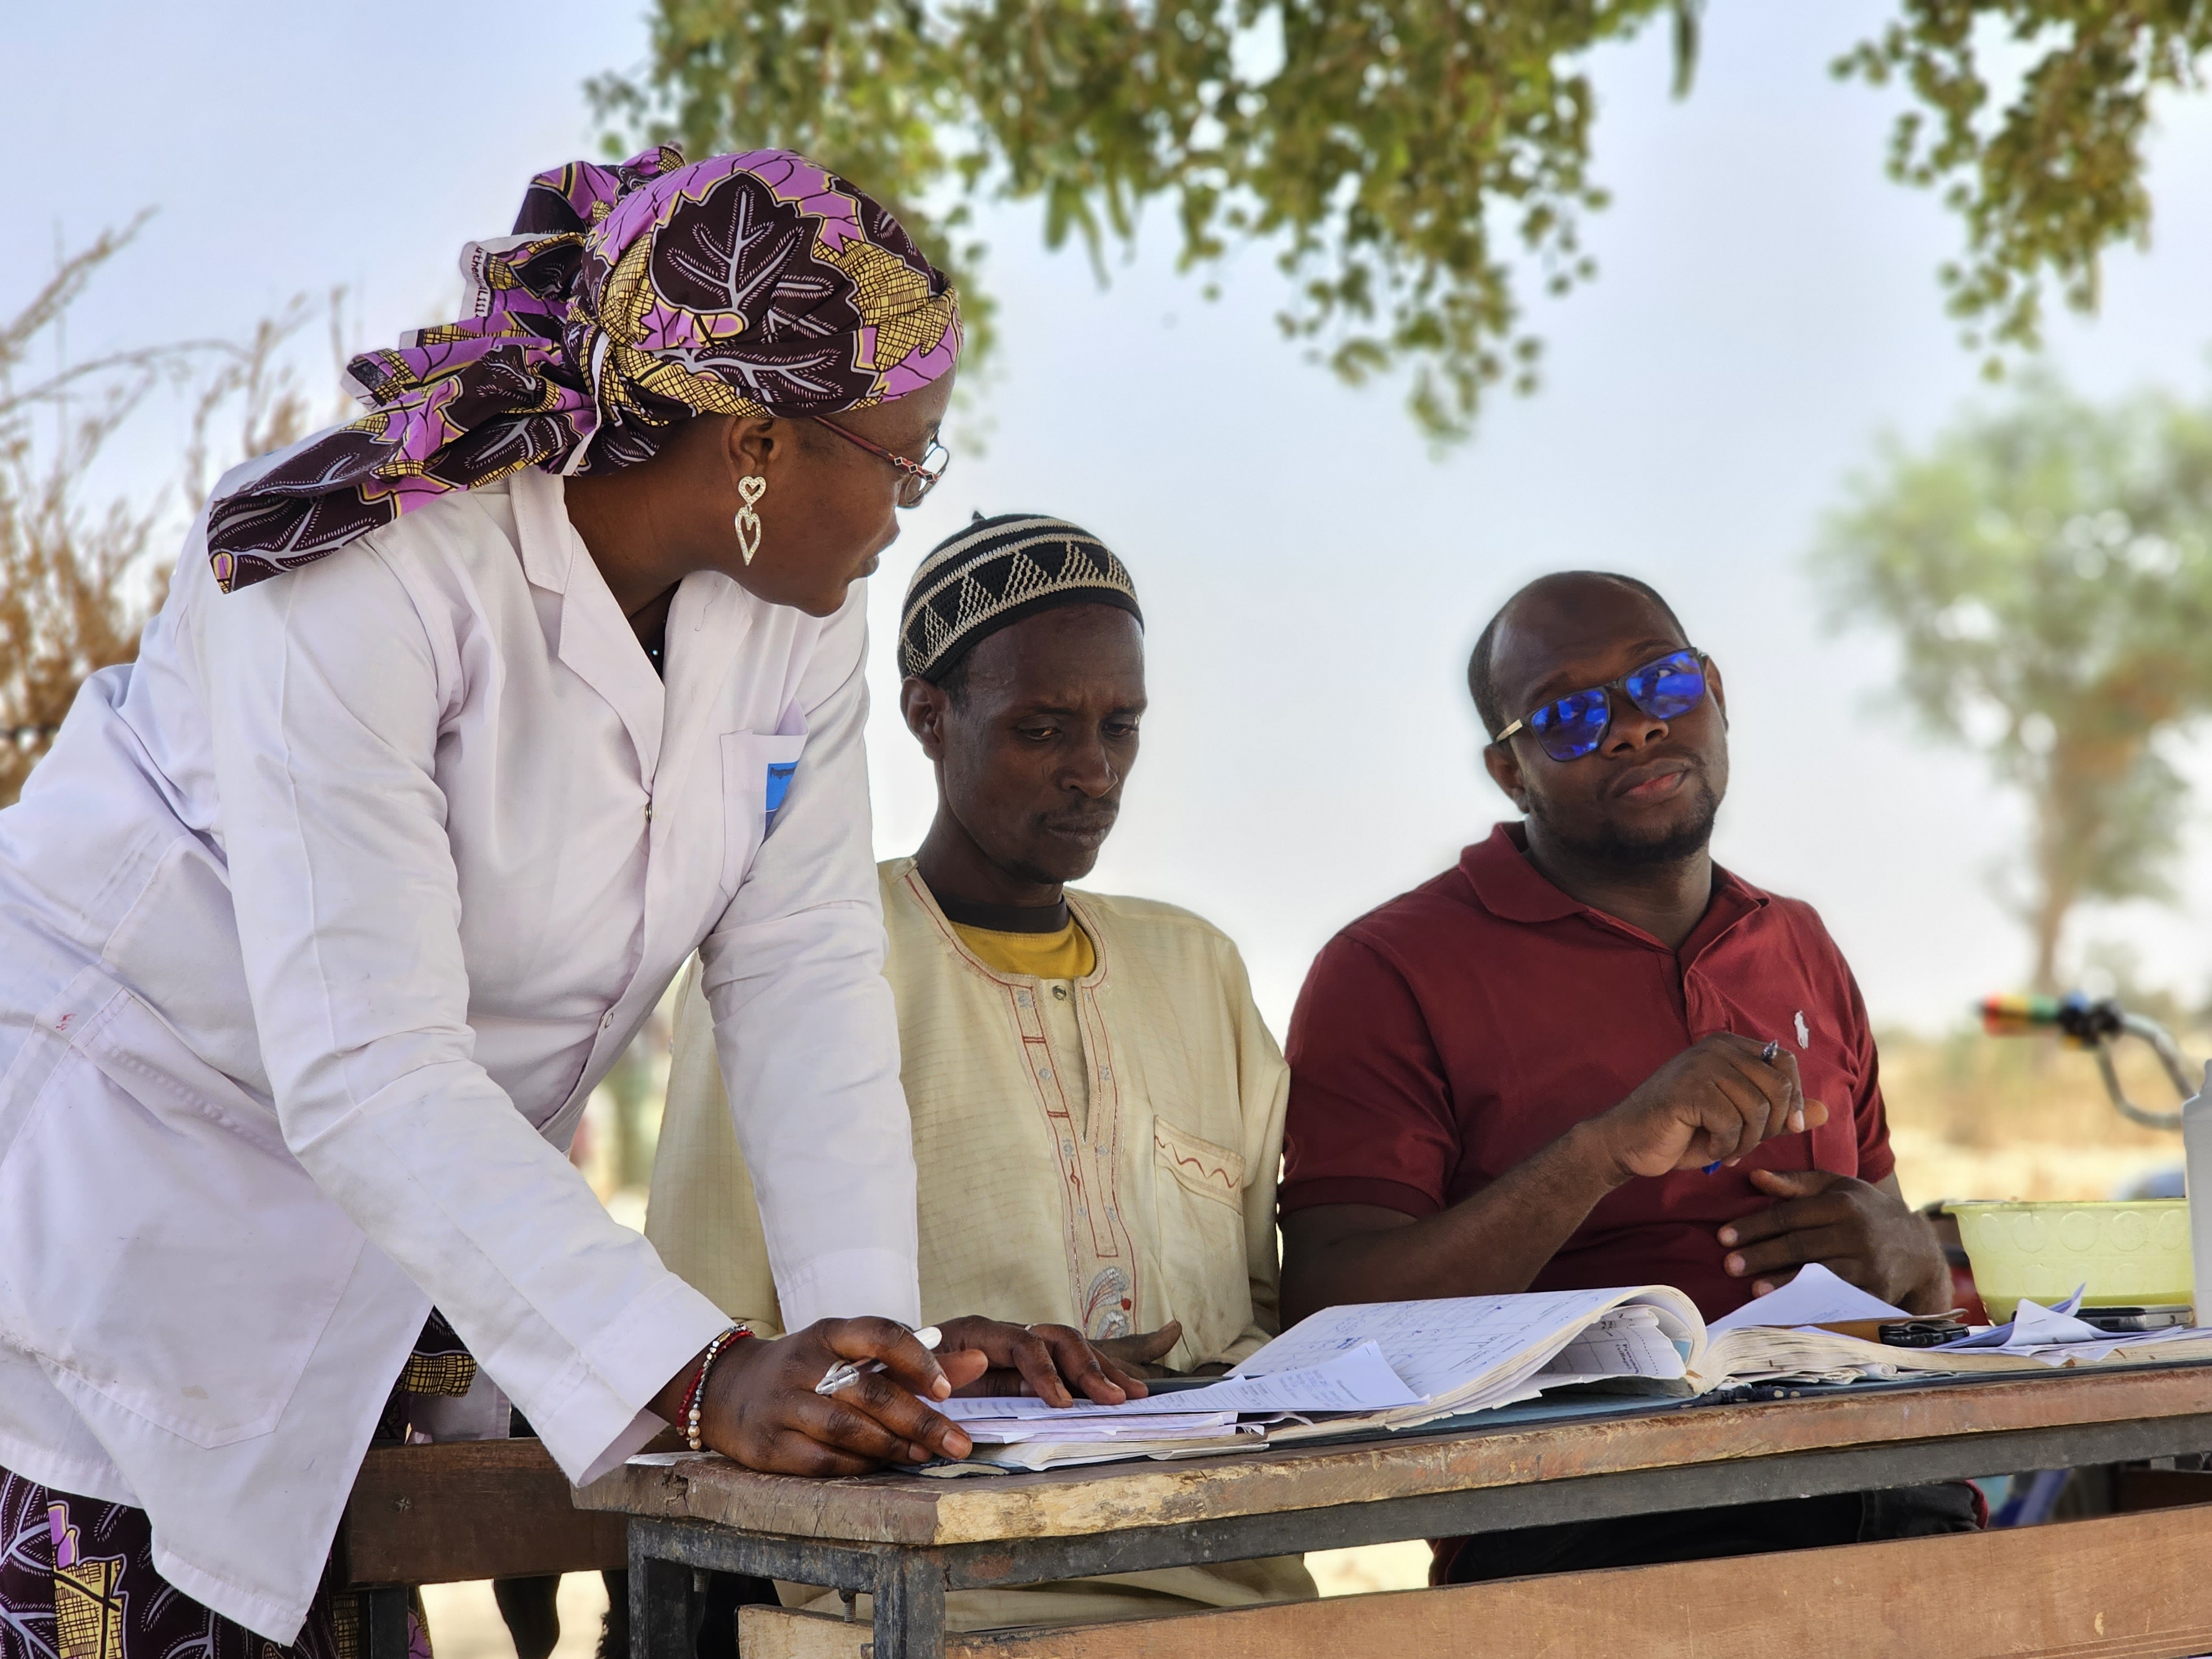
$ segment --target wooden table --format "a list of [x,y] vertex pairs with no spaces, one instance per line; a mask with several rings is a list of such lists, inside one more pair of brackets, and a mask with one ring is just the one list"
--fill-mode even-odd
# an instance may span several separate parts
[[407,1589],[424,1584],[623,1567],[626,1561],[626,1522],[620,1516],[578,1510],[566,1477],[536,1438],[372,1449],[368,1454],[340,1527],[337,1552],[341,1583],[365,1593],[366,1659],[405,1659]]
[[[885,1475],[829,1481],[757,1474],[713,1455],[670,1454],[638,1460],[576,1495],[579,1506],[628,1516],[635,1659],[688,1659],[700,1571],[714,1569],[873,1594],[872,1659],[1033,1656],[1235,1659],[1340,1650],[1347,1655],[1714,1655],[1755,1650],[1802,1656],[2060,1654],[2152,1659],[2212,1648],[2212,1510],[2187,1508],[2055,1527],[1532,1579],[1176,1616],[1108,1626],[946,1636],[945,1592],[1396,1540],[2171,1455],[2212,1449],[2212,1367],[2084,1371],[1400,1437],[1347,1445],[992,1477]],[[744,1610],[745,1659],[860,1652],[866,1627],[781,1609]]]

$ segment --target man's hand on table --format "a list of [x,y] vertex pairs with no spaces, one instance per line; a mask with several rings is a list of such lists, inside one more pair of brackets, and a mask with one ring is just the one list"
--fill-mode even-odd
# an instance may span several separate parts
[[1720,1229],[1717,1239],[1729,1250],[1723,1265],[1730,1276],[1752,1279],[1754,1297],[1787,1284],[1800,1266],[1817,1261],[1849,1282],[1912,1313],[1936,1314],[1950,1310],[1953,1287],[1942,1251],[1926,1222],[1909,1208],[1890,1182],[1877,1185],[1826,1171],[1785,1171],[1756,1169],[1748,1173],[1755,1187],[1782,1201]]
[[1092,1345],[1123,1372],[1150,1379],[1226,1372],[1226,1364],[1198,1367],[1189,1373],[1179,1372],[1158,1363],[1180,1342],[1183,1330],[1179,1322],[1171,1320],[1159,1328],[1124,1337],[1101,1339]]
[[[976,1352],[987,1358],[988,1369],[957,1389],[969,1395],[1033,1395],[1056,1407],[1075,1403],[1072,1387],[1092,1402],[1111,1405],[1147,1394],[1141,1370],[1118,1359],[1105,1345],[1093,1345],[1074,1328],[1057,1324],[1018,1325],[972,1316],[941,1322],[940,1352],[949,1358]],[[1165,1352],[1181,1335],[1178,1326],[1159,1352]]]

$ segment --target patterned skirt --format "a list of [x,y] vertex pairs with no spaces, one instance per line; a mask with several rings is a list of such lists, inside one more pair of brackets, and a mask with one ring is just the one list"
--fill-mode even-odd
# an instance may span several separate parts
[[[153,1564],[149,1520],[144,1510],[52,1490],[0,1468],[0,1659],[363,1659],[362,1595],[339,1588],[334,1568],[327,1566],[302,1626],[290,1647],[281,1646],[206,1607],[164,1580]],[[424,1395],[465,1395],[476,1372],[473,1361],[441,1316],[434,1312],[389,1400],[376,1438],[408,1441],[410,1403]],[[410,1659],[433,1659],[418,1597],[410,1597]]]
[[[0,1659],[358,1659],[357,1597],[335,1591],[327,1573],[294,1645],[283,1649],[198,1603],[162,1579],[153,1565],[149,1520],[143,1510],[58,1492],[0,1468]],[[341,1639],[341,1613],[351,1638]]]

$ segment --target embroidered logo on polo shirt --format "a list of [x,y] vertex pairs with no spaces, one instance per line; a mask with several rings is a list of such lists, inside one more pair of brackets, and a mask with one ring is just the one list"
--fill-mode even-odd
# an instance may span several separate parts
[[1803,1011],[1800,1009],[1795,1015],[1795,1033],[1801,1049],[1809,1048],[1809,1031]]

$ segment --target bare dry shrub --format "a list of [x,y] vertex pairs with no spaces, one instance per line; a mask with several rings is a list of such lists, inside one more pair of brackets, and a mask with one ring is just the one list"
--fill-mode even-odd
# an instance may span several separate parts
[[[146,215],[120,231],[109,231],[64,261],[19,313],[0,323],[0,807],[15,799],[33,766],[49,748],[83,679],[96,670],[134,658],[143,624],[167,586],[168,567],[148,556],[177,495],[196,508],[221,469],[218,453],[241,459],[291,444],[319,423],[281,348],[319,310],[298,298],[243,342],[190,341],[113,353],[33,374],[29,364],[58,357],[69,317],[98,273],[137,233]],[[165,386],[191,398],[191,432],[179,475],[136,493],[91,500],[93,467],[118,432]],[[333,290],[328,306],[334,348],[338,340],[343,292]]]

